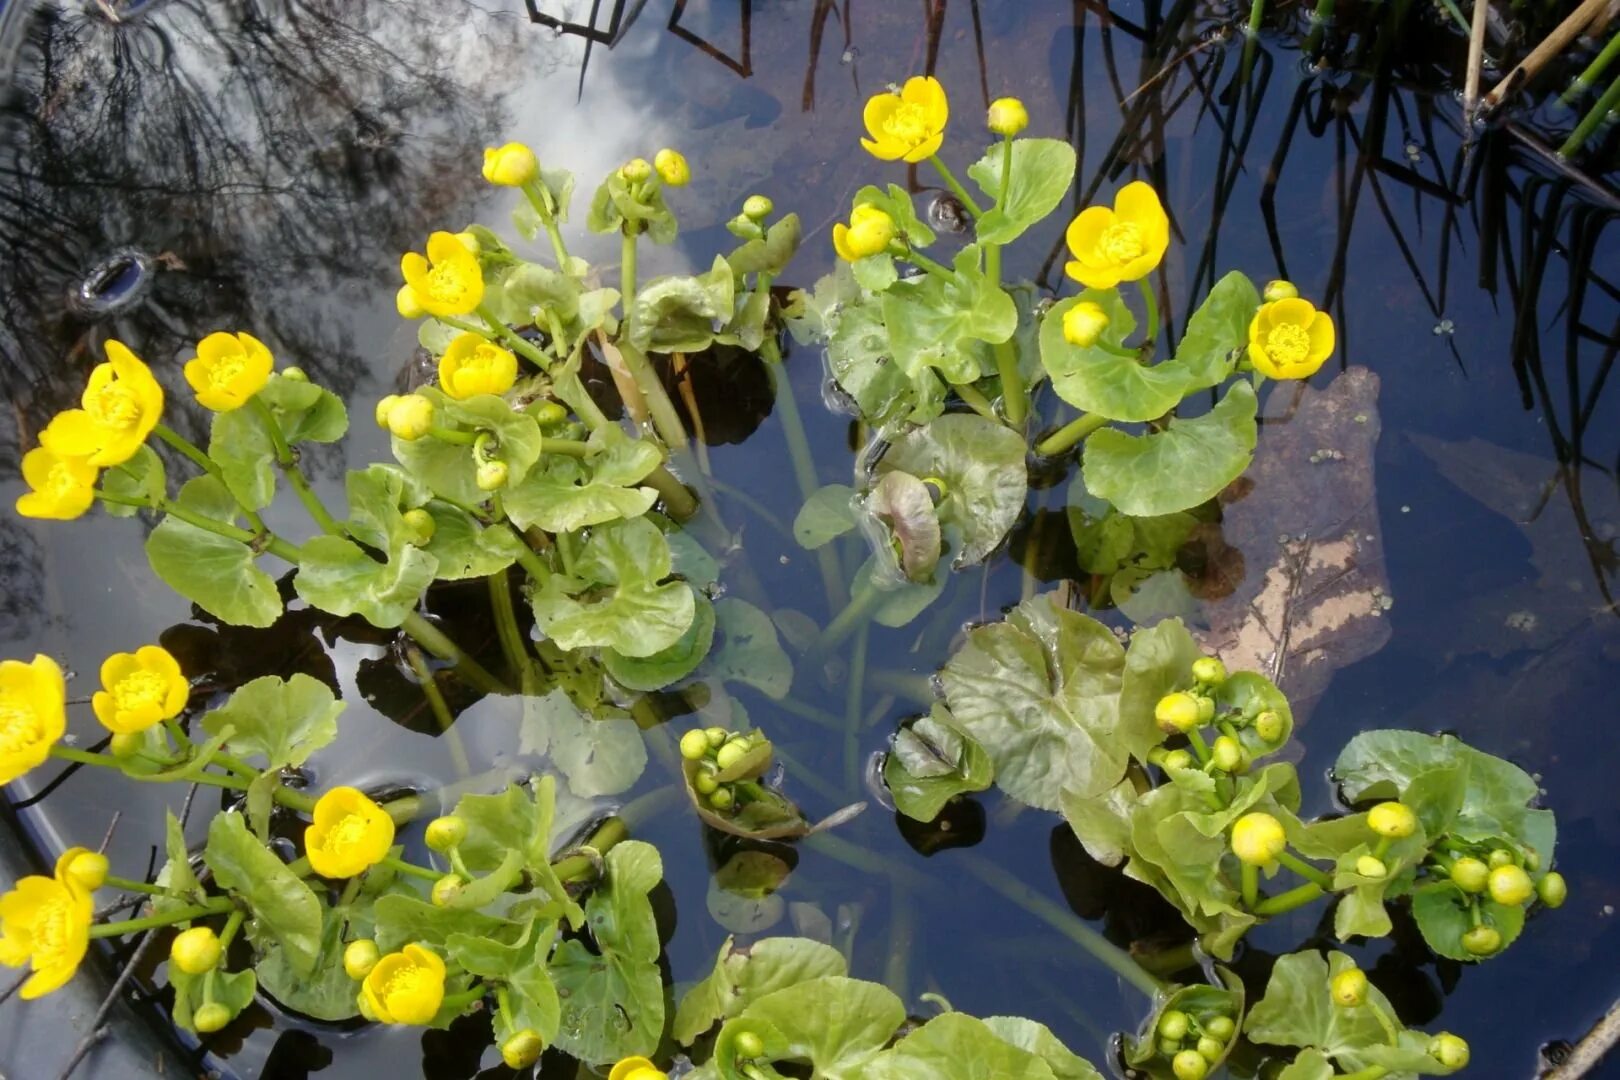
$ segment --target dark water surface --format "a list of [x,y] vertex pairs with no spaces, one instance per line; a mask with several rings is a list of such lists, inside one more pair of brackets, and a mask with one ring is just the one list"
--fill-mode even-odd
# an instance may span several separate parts
[[[1371,474],[1377,501],[1355,521],[1378,550],[1379,607],[1328,638],[1300,703],[1307,814],[1331,807],[1325,772],[1350,734],[1374,726],[1448,730],[1539,775],[1561,826],[1557,860],[1572,892],[1562,912],[1537,916],[1505,956],[1469,969],[1428,957],[1411,926],[1355,952],[1412,1025],[1455,1030],[1473,1044],[1475,1076],[1528,1076],[1544,1043],[1578,1038],[1620,992],[1620,740],[1614,736],[1620,627],[1611,595],[1620,566],[1620,394],[1608,379],[1620,337],[1620,241],[1613,204],[1558,175],[1511,133],[1496,132],[1466,161],[1448,81],[1461,66],[1454,34],[1415,35],[1394,56],[1351,51],[1346,64],[1372,74],[1310,74],[1287,34],[1263,38],[1253,95],[1234,93],[1242,41],[1204,36],[1235,13],[1213,4],[1193,18],[1135,0],[1099,7],[1048,0],[788,0],[627,3],[615,48],[532,23],[521,0],[306,0],[146,3],[115,25],[91,3],[16,4],[4,11],[0,52],[11,66],[0,124],[0,345],[10,406],[0,427],[8,506],[21,454],[53,411],[70,404],[109,335],[129,343],[168,381],[173,425],[201,434],[176,362],[208,331],[246,328],[345,398],[356,421],[351,438],[310,461],[325,499],[340,498],[343,471],[389,455],[368,415],[411,361],[415,333],[392,310],[399,256],[432,230],[478,220],[503,230],[513,194],[478,181],[482,147],[516,138],[578,173],[583,193],[624,159],[676,145],[692,160],[694,184],[671,198],[683,226],[677,245],[643,250],[643,276],[705,265],[731,241],[721,225],[754,190],[803,216],[808,241],[787,277],[807,286],[832,266],[828,230],[863,183],[907,180],[858,148],[860,106],[868,94],[923,69],[940,75],[955,109],[944,157],[959,168],[978,156],[984,101],[1013,93],[1029,104],[1033,134],[1068,136],[1081,152],[1076,206],[1135,177],[1155,182],[1177,226],[1162,280],[1179,327],[1190,295],[1232,267],[1258,280],[1286,275],[1335,313],[1341,363],[1376,372],[1382,434],[1372,459],[1339,463]],[[888,981],[909,1000],[933,990],[967,1012],[1033,1016],[1101,1065],[1111,1031],[1134,1027],[1146,1003],[1087,955],[964,870],[972,857],[1075,909],[1123,945],[1177,929],[1153,894],[1089,864],[1059,820],[983,797],[983,840],[923,857],[879,805],[835,834],[928,877],[929,887],[904,887],[803,846],[773,934],[828,921],[853,946],[854,975]],[[228,632],[200,623],[146,568],[136,523],[95,514],[74,524],[34,524],[0,514],[0,630],[8,657],[51,652],[78,673],[69,693],[88,696],[102,656],[159,638],[226,687],[265,672],[307,671],[335,682],[348,706],[339,740],[315,762],[315,783],[440,785],[457,778],[446,740],[401,726],[403,685],[379,635],[294,615],[272,632]],[[264,1007],[210,1041],[211,1066],[245,1076],[508,1076],[476,1021],[446,1033],[314,1025]],[[948,656],[956,631],[1074,573],[1062,477],[1031,494],[1031,517],[990,565],[961,575],[917,623],[870,634],[872,670],[929,674]],[[829,618],[814,560],[783,531],[798,505],[776,414],[708,450],[741,555],[774,605]],[[870,677],[853,705],[872,720],[851,755],[840,735],[745,689],[738,696],[797,764],[788,782],[813,818],[864,797],[866,760],[918,704],[885,696],[900,680]],[[97,840],[120,809],[114,872],[146,875],[165,806],[184,794],[77,774],[16,817],[44,852]],[[726,932],[706,908],[711,852],[685,810],[661,815],[639,834],[660,847],[676,916],[668,969],[682,983],[705,973]],[[802,348],[787,360],[824,482],[848,482],[855,464],[847,419],[822,408],[822,362]],[[483,701],[456,725],[474,772],[511,762],[516,702]],[[1272,954],[1331,938],[1317,906],[1253,934],[1238,968],[1261,981]],[[1060,287],[1057,220],[1008,251],[1009,273]],[[794,700],[841,718],[848,706],[842,657],[825,683],[801,673]],[[274,530],[301,540],[311,527],[286,499],[267,515]],[[617,252],[574,222],[569,246],[609,267]],[[746,379],[715,394],[714,416],[751,413]],[[659,746],[635,796],[671,782]],[[8,1076],[54,1076],[58,1063],[4,1061]],[[1272,386],[1267,416],[1285,416],[1291,389]],[[83,743],[97,738],[87,708],[72,720]],[[1072,416],[1047,393],[1040,402],[1048,423]],[[584,21],[592,4],[539,4]],[[39,794],[34,780],[7,789],[14,802]],[[1266,556],[1249,549],[1246,572],[1262,574]],[[580,823],[603,806],[564,807]],[[965,809],[956,836],[980,826]]]

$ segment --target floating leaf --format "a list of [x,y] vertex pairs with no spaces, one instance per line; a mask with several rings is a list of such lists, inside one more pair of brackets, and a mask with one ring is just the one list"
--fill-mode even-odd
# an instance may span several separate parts
[[313,972],[320,951],[322,922],[321,906],[311,888],[248,831],[244,817],[239,812],[228,811],[217,814],[210,823],[204,859],[218,885],[245,900],[261,927],[280,944],[292,969],[305,977]]
[[1237,380],[1210,412],[1196,418],[1171,420],[1162,431],[1133,436],[1105,426],[1086,440],[1083,463],[1084,481],[1091,492],[1128,514],[1146,516],[1160,515],[1191,508],[1211,498],[1244,472],[1253,454],[1257,433],[1255,418],[1257,402],[1250,384]]
[[270,771],[303,765],[311,753],[330,743],[337,735],[337,718],[344,708],[325,684],[300,672],[286,679],[268,675],[248,682],[236,690],[225,703],[203,716],[202,727],[212,737],[229,727],[233,730],[227,745],[238,755],[260,755]]
[[931,715],[920,718],[900,730],[884,762],[883,777],[900,813],[925,823],[934,820],[950,799],[960,794],[981,791],[989,787],[994,775],[990,757],[979,743],[955,729],[948,711],[936,705]]
[[548,752],[557,769],[567,778],[570,791],[584,799],[616,794],[628,790],[639,779],[647,763],[646,745],[636,721],[626,716],[593,717],[581,710],[564,691],[556,688],[543,696],[524,695],[521,739],[525,752]]
[[781,989],[824,976],[844,976],[848,967],[843,955],[828,945],[802,938],[768,938],[748,946],[737,946],[728,935],[709,975],[690,989],[680,1001],[673,1024],[673,1037],[686,1046],[714,1025],[740,1013],[756,999]]
[[670,549],[658,527],[642,517],[596,527],[577,564],[574,579],[556,573],[530,597],[538,626],[564,650],[605,646],[633,659],[649,657],[678,643],[696,616],[696,605],[692,589],[683,581],[664,581],[672,571]]
[[775,626],[768,615],[747,602],[732,596],[717,601],[714,607],[720,643],[707,670],[714,678],[751,685],[773,699],[780,700],[788,693],[793,681],[793,663],[781,646]]
[[923,582],[930,580],[941,555],[942,533],[929,487],[910,474],[899,470],[891,470],[882,475],[866,498],[865,511],[873,520],[875,534],[888,552],[896,554],[900,571],[911,581]]
[[831,484],[821,487],[812,493],[796,515],[793,527],[794,537],[802,547],[813,550],[852,530],[856,524],[856,515],[853,507],[854,489],[843,484]]
[[963,539],[952,563],[957,569],[980,562],[997,548],[1024,508],[1028,485],[1024,440],[1009,428],[973,414],[950,414],[895,440],[878,465],[879,474],[896,469],[922,479],[937,478],[945,489],[936,511],[940,520],[961,529]]

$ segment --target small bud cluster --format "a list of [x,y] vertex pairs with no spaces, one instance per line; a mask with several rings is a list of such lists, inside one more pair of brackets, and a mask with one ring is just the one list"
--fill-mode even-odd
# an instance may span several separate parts
[[736,765],[763,741],[763,736],[731,732],[720,726],[704,729],[694,729],[685,733],[680,742],[680,752],[683,758],[699,766],[692,780],[692,787],[710,809],[723,813],[729,812],[742,801],[746,801],[751,781],[720,781],[720,774]]
[[1168,735],[1186,735],[1195,747],[1202,747],[1203,741],[1199,729],[1212,726],[1218,731],[1207,753],[1200,749],[1201,763],[1186,750],[1161,748],[1150,755],[1150,763],[1169,769],[1201,767],[1207,772],[1244,776],[1252,765],[1252,753],[1239,736],[1240,729],[1251,728],[1267,748],[1275,748],[1285,737],[1286,724],[1278,713],[1251,702],[1243,708],[1232,707],[1222,710],[1216,703],[1217,692],[1227,683],[1228,674],[1223,663],[1216,657],[1204,655],[1190,665],[1194,687],[1166,694],[1155,705],[1155,722]]
[[1161,1014],[1156,1034],[1160,1054],[1170,1062],[1172,1071],[1177,1080],[1203,1080],[1213,1066],[1223,1058],[1236,1032],[1236,1023],[1230,1015],[1212,1010],[1196,1012],[1171,1009]]
[[1461,948],[1470,956],[1481,960],[1499,953],[1506,944],[1499,928],[1495,925],[1487,901],[1503,907],[1523,907],[1539,902],[1550,910],[1562,906],[1568,895],[1567,882],[1558,871],[1549,871],[1537,879],[1533,876],[1541,867],[1540,855],[1532,848],[1512,846],[1505,841],[1466,845],[1449,836],[1441,848],[1431,852],[1424,868],[1434,881],[1448,881],[1464,894],[1471,926],[1460,937]]

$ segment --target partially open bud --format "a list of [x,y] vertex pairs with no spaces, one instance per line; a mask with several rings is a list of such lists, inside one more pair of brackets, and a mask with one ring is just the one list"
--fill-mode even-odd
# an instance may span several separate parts
[[171,944],[170,959],[175,966],[188,975],[202,975],[215,968],[222,955],[222,945],[216,933],[210,927],[198,926],[184,931],[177,935]]
[[467,834],[467,825],[464,819],[455,815],[445,815],[434,819],[425,827],[424,840],[427,846],[435,852],[446,852],[463,842]]
[[1002,97],[990,103],[987,114],[987,126],[993,133],[1006,137],[1014,137],[1028,127],[1029,119],[1027,109],[1020,99],[1013,97]]
[[853,207],[848,225],[841,222],[833,225],[832,238],[835,251],[845,261],[852,262],[884,252],[897,234],[897,228],[891,216],[879,207],[863,204]]
[[522,143],[509,142],[498,148],[485,148],[482,173],[485,180],[499,186],[520,186],[538,176],[539,167],[537,159],[532,150]]
[[1168,733],[1185,733],[1197,727],[1200,719],[1200,711],[1197,699],[1190,694],[1178,691],[1164,696],[1157,703],[1155,709],[1155,718],[1160,728]]
[[1344,1008],[1353,1008],[1361,1006],[1366,1000],[1368,989],[1368,980],[1364,971],[1359,968],[1348,968],[1331,977],[1330,986],[1330,994],[1335,1004]]
[[1496,868],[1490,871],[1487,886],[1487,890],[1492,900],[1506,906],[1514,906],[1523,904],[1535,894],[1535,889],[1527,873],[1521,867],[1509,865]]
[[1299,294],[1297,287],[1289,281],[1280,279],[1273,279],[1266,284],[1263,291],[1263,300],[1268,303],[1284,299],[1298,298]]
[[505,462],[496,460],[481,463],[478,467],[475,476],[475,482],[478,488],[483,491],[495,491],[505,486],[509,477],[509,469]]
[[343,964],[346,975],[351,979],[357,981],[363,980],[376,965],[380,958],[380,950],[374,940],[368,938],[354,940],[346,945],[343,954]]
[[1250,865],[1264,867],[1273,864],[1286,847],[1286,834],[1280,822],[1272,815],[1262,812],[1254,812],[1245,815],[1234,824],[1231,839],[1233,851],[1241,861]]
[[460,876],[452,873],[444,875],[435,882],[431,889],[430,898],[433,905],[439,907],[449,906],[460,895],[464,882]]
[[1080,301],[1071,307],[1063,316],[1062,327],[1065,340],[1076,347],[1089,348],[1096,344],[1110,323],[1110,318],[1106,310],[1093,301]]
[[432,426],[434,415],[434,402],[419,394],[412,394],[397,398],[387,413],[386,424],[392,435],[405,441],[413,441],[426,435]]
[[198,1033],[209,1034],[219,1031],[230,1022],[231,1014],[227,1007],[217,1002],[207,1002],[193,1012],[193,1025]]
[[1453,1070],[1460,1070],[1468,1064],[1470,1057],[1469,1047],[1465,1040],[1447,1031],[1433,1037],[1428,1046],[1428,1054],[1443,1065]]
[[1493,955],[1502,948],[1502,939],[1500,933],[1493,927],[1481,925],[1472,928],[1463,934],[1461,939],[1464,949],[1471,955],[1485,957]]
[[1449,873],[1450,880],[1467,893],[1480,893],[1486,888],[1490,873],[1489,867],[1482,861],[1473,857],[1465,856],[1454,863]]
[[105,883],[109,870],[109,861],[105,855],[87,850],[82,850],[69,862],[65,872],[71,879],[86,890],[93,892]]
[[1542,903],[1548,907],[1555,909],[1562,906],[1567,899],[1568,891],[1567,884],[1562,874],[1552,871],[1545,875],[1536,886],[1537,893]]
[[653,172],[652,166],[643,158],[635,158],[621,166],[619,173],[621,178],[630,183],[643,182],[650,178]]
[[1391,801],[1375,805],[1368,814],[1368,825],[1374,832],[1383,837],[1398,839],[1409,837],[1416,831],[1418,823],[1415,815],[1410,808],[1399,802]]
[[759,222],[768,217],[774,211],[774,205],[771,199],[761,194],[755,194],[746,199],[742,208],[743,215],[752,221]]
[[510,1068],[516,1070],[524,1069],[534,1064],[539,1058],[544,1049],[544,1043],[539,1033],[532,1029],[526,1028],[519,1031],[501,1043],[500,1052],[503,1062]]
[[685,733],[681,738],[679,746],[682,757],[690,761],[698,761],[707,756],[710,748],[706,733],[701,729],[694,729]]
[[376,423],[378,427],[387,430],[389,426],[389,416],[393,408],[401,399],[400,395],[391,394],[384,397],[377,402],[374,413]]
[[671,148],[663,148],[655,155],[653,166],[664,184],[675,187],[684,187],[690,182],[691,176],[689,164],[682,154]]
[[402,516],[406,527],[410,530],[413,543],[417,546],[424,546],[430,543],[436,532],[437,524],[431,513],[424,508],[415,508],[404,512]]

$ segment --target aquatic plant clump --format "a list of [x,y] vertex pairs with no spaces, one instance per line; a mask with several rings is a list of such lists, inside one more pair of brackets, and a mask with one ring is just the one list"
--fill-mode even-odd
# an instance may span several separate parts
[[[995,101],[985,121],[998,140],[967,172],[981,203],[943,162],[950,102],[938,81],[920,76],[867,102],[863,146],[881,162],[931,163],[972,221],[972,237],[947,258],[899,185],[863,187],[830,238],[841,265],[810,292],[772,293],[801,239],[798,218],[754,194],[727,224],[739,243],[699,273],[639,278],[638,246],[678,235],[668,198],[690,183],[692,166],[673,148],[616,167],[589,198],[586,227],[619,238],[617,288],[569,250],[560,227],[573,208],[575,179],[515,142],[485,152],[483,179],[515,193],[517,233],[550,249],[535,260],[482,224],[434,232],[401,259],[396,307],[432,359],[436,381],[374,404],[393,459],[349,471],[337,511],[312,489],[300,455],[348,433],[346,404],[246,331],[205,336],[181,371],[210,424],[206,447],[172,429],[161,380],[129,347],[110,340],[79,404],[54,418],[24,460],[23,516],[73,521],[94,509],[151,522],[144,550],[156,576],[220,623],[263,629],[288,611],[274,568],[305,607],[389,632],[442,731],[456,720],[442,682],[471,695],[520,695],[525,749],[549,753],[554,768],[435,806],[421,792],[304,785],[300,770],[338,737],[343,702],[311,675],[256,677],[206,707],[176,655],[155,642],[107,658],[89,706],[107,739],[92,750],[68,744],[66,676],[50,657],[0,661],[0,783],[55,762],[231,793],[196,853],[171,813],[163,868],[149,881],[113,876],[105,855],[77,847],[0,899],[0,963],[32,970],[21,997],[49,994],[72,977],[95,939],[172,930],[167,971],[176,1026],[204,1036],[230,1026],[261,991],[313,1019],[439,1028],[486,1008],[504,1064],[525,1070],[552,1046],[619,1080],[662,1080],[681,1057],[694,1078],[1101,1076],[1038,1021],[941,1011],[919,1020],[890,988],[850,977],[847,956],[807,938],[725,942],[712,972],[667,1010],[653,893],[665,868],[628,809],[565,838],[556,824],[559,783],[583,797],[628,791],[649,761],[642,731],[662,721],[649,696],[707,670],[782,702],[850,636],[910,623],[940,595],[946,574],[993,558],[1027,506],[1030,456],[1055,458],[1082,444],[1084,490],[1133,543],[1164,548],[1152,520],[1187,521],[1249,466],[1263,381],[1310,378],[1335,349],[1334,322],[1284,281],[1259,290],[1237,271],[1217,281],[1165,360],[1152,276],[1171,244],[1168,212],[1151,186],[1133,181],[1062,230],[1077,294],[1059,300],[1002,280],[1002,248],[1048,218],[1072,188],[1076,157],[1066,142],[1024,136],[1031,117],[1016,98]],[[1255,924],[1318,901],[1332,904],[1338,939],[1391,934],[1390,907],[1406,906],[1435,954],[1478,963],[1510,947],[1533,911],[1564,903],[1552,816],[1521,769],[1453,739],[1402,731],[1363,731],[1342,752],[1333,774],[1352,813],[1305,821],[1296,770],[1278,757],[1294,734],[1290,702],[1270,680],[1207,656],[1177,618],[1140,626],[1128,637],[1044,594],[967,633],[939,671],[937,703],[897,731],[880,773],[901,815],[929,823],[959,799],[988,789],[1064,817],[1090,855],[1159,891],[1221,962]],[[1240,1049],[1273,1055],[1288,1076],[1447,1074],[1468,1063],[1459,1037],[1408,1030],[1348,956],[1309,949],[1282,957],[1258,1002],[1224,966],[1196,985],[1167,986],[1099,936],[1072,935],[1151,999],[1143,1025],[1120,1044],[1125,1064],[1150,1076],[1200,1080]],[[772,376],[803,503],[791,531],[821,561],[830,617],[793,633],[797,668],[767,611],[718,588],[728,536],[659,366],[678,370],[721,347],[752,353]],[[737,841],[798,841],[846,818],[811,824],[785,790],[779,751],[736,705],[728,723],[691,725],[667,755],[699,823]],[[882,444],[857,484],[818,486],[778,347],[785,329],[824,346],[833,375]],[[493,671],[428,615],[437,586],[482,580],[503,663]],[[1082,415],[1032,442],[1029,391],[1043,379]],[[285,483],[316,531],[301,543],[271,530],[263,514]],[[629,423],[613,420],[580,375],[588,359],[605,365]],[[97,890],[138,894],[147,910],[114,922],[95,919]],[[843,581],[835,549],[850,534],[863,539],[860,568]],[[513,586],[535,629],[519,624]]]

